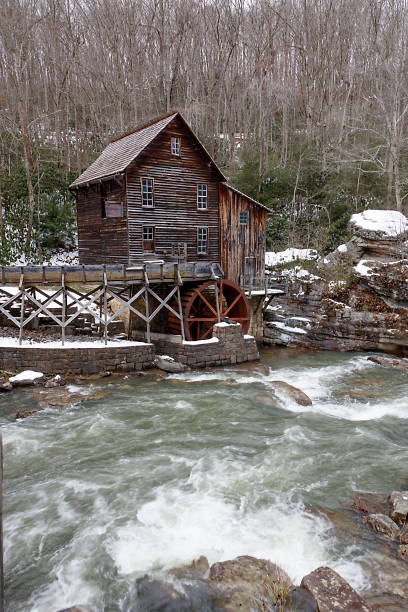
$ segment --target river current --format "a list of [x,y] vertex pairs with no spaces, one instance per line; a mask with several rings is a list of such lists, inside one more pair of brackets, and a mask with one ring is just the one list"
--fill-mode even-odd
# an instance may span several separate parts
[[[33,404],[32,394],[21,390],[0,398],[4,453],[4,519],[6,610],[10,612],[53,612],[75,604],[87,604],[95,611],[129,612],[135,609],[135,585],[137,578],[149,572],[164,577],[167,571],[205,555],[211,563],[244,554],[269,559],[284,568],[295,583],[320,565],[330,565],[362,593],[402,588],[398,582],[407,583],[407,569],[386,552],[385,545],[363,525],[361,519],[342,506],[358,491],[388,493],[408,486],[408,376],[368,362],[367,354],[301,353],[275,349],[262,352],[263,369],[255,364],[208,371],[193,371],[157,381],[147,377],[107,378],[68,386],[77,401],[66,410],[48,409],[24,420],[14,420],[16,410]],[[284,381],[303,390],[313,401],[313,406],[303,407],[285,397],[275,398],[270,383],[274,380]]]

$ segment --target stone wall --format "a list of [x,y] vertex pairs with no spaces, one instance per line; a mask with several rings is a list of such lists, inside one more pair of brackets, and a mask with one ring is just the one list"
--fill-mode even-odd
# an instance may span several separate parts
[[259,359],[259,353],[255,339],[251,336],[243,336],[240,324],[221,323],[214,325],[213,338],[196,342],[187,340],[183,343],[180,336],[160,334],[152,334],[152,341],[155,345],[157,354],[169,355],[179,362],[194,368],[211,367],[229,365]]
[[141,370],[152,366],[154,358],[154,346],[150,344],[144,344],[140,344],[116,346],[101,346],[93,348],[66,347],[56,348],[42,348],[26,346],[18,347],[0,347],[0,369],[10,372],[16,372],[27,369],[40,371],[46,374],[94,374],[102,371],[123,372]]

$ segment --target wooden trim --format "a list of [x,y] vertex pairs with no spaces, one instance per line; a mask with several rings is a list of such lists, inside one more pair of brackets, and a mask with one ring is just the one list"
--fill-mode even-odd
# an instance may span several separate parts
[[[209,190],[208,189],[208,183],[197,183],[196,190],[196,198],[197,210],[200,211],[207,211],[208,209],[208,194]],[[201,208],[197,205],[199,204],[198,200],[199,196],[198,192],[200,184],[201,185],[205,185],[206,187],[206,206],[205,208]]]
[[[154,199],[155,181],[153,177],[145,176],[141,176],[140,178],[141,192],[141,207],[149,209],[154,208]],[[143,204],[143,180],[151,180],[152,182],[152,205]]]

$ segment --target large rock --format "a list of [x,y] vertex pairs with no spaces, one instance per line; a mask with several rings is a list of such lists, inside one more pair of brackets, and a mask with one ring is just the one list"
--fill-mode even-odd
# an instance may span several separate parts
[[408,562],[408,545],[402,545],[398,547],[397,554],[398,558],[402,559],[404,561]]
[[398,536],[398,541],[402,544],[408,544],[408,524],[401,529],[401,530]]
[[319,612],[373,612],[373,610],[342,577],[329,567],[320,567],[306,576],[302,579],[301,586],[308,591],[312,595],[316,602]]
[[365,519],[366,523],[377,533],[379,533],[392,539],[396,539],[399,533],[399,528],[397,524],[389,517],[385,515],[381,514],[369,514]]
[[184,372],[187,368],[187,366],[176,361],[172,357],[165,355],[158,355],[154,362],[155,366],[161,370],[171,373],[177,373]]
[[275,610],[275,606],[279,609],[284,603],[291,588],[291,581],[288,575],[280,568],[269,561],[248,556],[240,556],[235,559],[217,563],[211,566],[209,579],[213,586],[215,598],[221,609],[233,612],[239,610],[255,612],[263,612],[267,610]]
[[375,493],[356,493],[352,500],[350,504],[351,509],[364,514],[373,514],[375,515],[380,514],[384,515],[388,514],[389,509],[389,505],[386,499],[383,495]]
[[[266,311],[264,321],[264,343],[273,345],[347,351],[374,350],[403,356],[408,354],[408,243],[406,239],[408,219],[394,211],[371,211],[371,219],[354,218],[351,227],[355,234],[349,242],[318,261],[312,273],[299,267],[287,272],[285,294],[275,297]],[[292,324],[296,320],[309,320],[301,330]]]
[[408,518],[408,491],[394,491],[389,495],[390,509],[390,514],[391,518],[395,521],[401,522],[405,522]]
[[45,380],[45,377],[43,373],[30,370],[26,370],[14,376],[9,378],[9,382],[14,386],[31,386],[36,385],[43,384]]
[[385,367],[399,370],[408,373],[408,359],[403,359],[393,358],[381,356],[371,356],[366,359],[372,362]]
[[137,581],[137,601],[138,605],[136,609],[142,612],[213,612],[216,610],[212,594],[205,581],[196,581],[184,584],[177,585],[171,584],[145,576]]
[[304,406],[308,406],[312,405],[312,401],[304,392],[297,388],[285,382],[281,381],[271,381],[270,385],[279,393],[280,392],[287,396],[298,404]]

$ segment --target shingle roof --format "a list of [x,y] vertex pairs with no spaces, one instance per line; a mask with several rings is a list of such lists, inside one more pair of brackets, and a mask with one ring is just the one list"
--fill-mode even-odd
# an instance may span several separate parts
[[226,182],[223,182],[223,185],[237,194],[246,198],[246,199],[264,209],[270,213],[272,213],[271,209],[254,199],[240,191],[230,184]]
[[71,189],[107,176],[111,176],[124,171],[127,167],[152,141],[177,115],[177,112],[165,116],[162,118],[139,128],[134,131],[110,142],[100,155],[70,186]]

